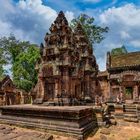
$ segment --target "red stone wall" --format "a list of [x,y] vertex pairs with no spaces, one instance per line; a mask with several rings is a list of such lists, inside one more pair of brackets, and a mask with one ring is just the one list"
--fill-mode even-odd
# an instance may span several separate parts
[[104,96],[105,99],[108,99],[109,97],[109,81],[108,83],[107,79],[100,79],[99,81],[98,92],[99,94]]

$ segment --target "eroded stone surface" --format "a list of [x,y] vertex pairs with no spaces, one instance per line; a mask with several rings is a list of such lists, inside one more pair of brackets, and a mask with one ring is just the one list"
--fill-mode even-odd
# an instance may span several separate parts
[[[118,124],[116,126],[112,126],[108,128],[100,128],[92,137],[88,137],[88,139],[86,140],[97,140],[95,139],[99,140],[97,139],[102,140],[106,140],[104,139],[109,140],[130,140],[130,139],[135,137],[140,136],[140,125],[139,123],[135,124],[137,123],[128,122],[120,121],[117,120]],[[125,125],[123,125],[124,123]]]
[[78,24],[75,30],[73,32],[68,23],[68,22],[63,12],[61,11],[56,19],[50,28],[50,33],[46,33],[45,40],[45,45],[41,44],[40,51],[41,57],[36,66],[36,70],[38,71],[38,81],[36,85],[31,92],[33,99],[33,103],[38,104],[43,103],[43,105],[60,105],[58,106],[68,105],[85,104],[85,102],[82,102],[83,100],[88,101],[93,101],[96,91],[95,92],[98,67],[95,56],[93,54],[93,50],[85,34],[81,24]]
[[16,127],[16,128],[12,126],[4,125],[0,124],[0,140],[26,140],[24,139],[29,140],[52,140],[53,138],[54,137],[50,134],[47,134],[40,132],[32,130],[27,129],[19,128]]
[[[65,136],[60,135],[56,134],[52,136],[51,134],[35,130],[26,129],[24,128],[15,127],[7,125],[4,125],[0,124],[0,140],[77,140],[76,138]],[[130,123],[128,121],[127,125],[122,125],[112,126],[108,128],[101,128],[93,135],[87,138],[87,140],[129,140],[131,138],[135,137],[140,136],[140,124]],[[99,133],[104,130],[109,132],[111,133],[106,135],[102,133]],[[11,131],[10,132],[9,134],[3,134],[8,131],[7,130]],[[121,122],[120,124],[122,124]]]
[[109,135],[110,134],[110,130],[106,128],[103,129],[99,132],[102,134]]
[[[0,107],[2,111],[1,110],[0,122],[2,123],[19,126],[21,127],[32,128],[38,128],[50,131],[61,132],[74,137],[85,137],[85,135],[93,129],[95,129],[97,125],[96,121],[96,117],[94,113],[93,115],[93,111],[92,107],[88,106],[49,106],[29,105],[14,105],[12,106],[6,106]],[[93,117],[94,114],[94,119]]]
[[24,128],[17,127],[6,125],[0,124],[0,140],[76,140],[75,138],[63,136],[48,134],[50,133],[42,132],[37,130],[33,130]]

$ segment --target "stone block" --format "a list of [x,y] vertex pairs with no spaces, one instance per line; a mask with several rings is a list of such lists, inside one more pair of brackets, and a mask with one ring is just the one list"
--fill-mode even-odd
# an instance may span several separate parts
[[6,106],[0,107],[1,112],[0,121],[2,123],[4,123],[16,125],[28,128],[37,128],[54,132],[60,132],[68,134],[78,138],[82,140],[85,137],[97,126],[97,123],[95,118],[93,118],[93,109],[92,107],[84,106],[62,106],[64,107],[53,106],[45,107],[47,106],[29,105],[15,105],[13,106]]
[[99,132],[105,135],[109,135],[110,134],[110,130],[106,128],[104,128]]

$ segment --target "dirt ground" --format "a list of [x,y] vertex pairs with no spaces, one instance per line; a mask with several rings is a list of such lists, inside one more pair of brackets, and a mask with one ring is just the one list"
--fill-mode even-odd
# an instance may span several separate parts
[[[95,134],[94,133],[90,134],[90,136],[86,139],[89,140],[134,140],[132,138],[136,137],[140,136],[140,128],[140,123],[135,123],[123,122],[119,122],[116,126],[112,126],[108,128],[101,128],[97,130]],[[11,126],[0,124],[0,140],[52,140],[52,136],[53,136],[53,140],[76,140],[75,138],[51,134],[46,133],[34,130],[33,130],[22,128]],[[140,138],[138,139],[134,139],[136,140],[140,140]]]
[[[112,126],[108,128],[103,128],[99,129],[95,135],[93,136],[89,136],[87,140],[132,140],[130,139],[140,136],[140,129],[140,123],[121,122],[120,120],[116,126]],[[138,140],[140,140],[140,138],[140,137],[139,138],[139,139],[135,139]]]

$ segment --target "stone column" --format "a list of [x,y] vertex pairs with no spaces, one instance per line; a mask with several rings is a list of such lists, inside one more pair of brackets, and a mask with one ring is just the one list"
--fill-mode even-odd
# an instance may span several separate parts
[[112,95],[112,90],[111,85],[111,81],[109,79],[109,101]]
[[71,95],[73,96],[75,93],[75,81],[74,79],[71,83]]
[[21,100],[20,99],[20,104],[24,104],[25,103],[24,98],[23,92],[20,92]]
[[13,105],[12,96],[7,95],[9,96],[9,101],[10,105]]
[[3,105],[7,105],[6,99],[7,101],[6,93],[4,93],[3,98]]
[[138,85],[136,85],[136,95],[137,99],[139,95],[138,91],[139,93]]
[[138,86],[136,84],[133,89],[133,100],[139,99],[138,98]]
[[86,90],[85,99],[89,99],[87,100],[91,99],[90,94],[90,86],[89,79],[89,75],[87,75],[86,78]]
[[109,87],[109,98],[111,98],[111,84],[109,79],[108,83]]
[[57,98],[59,93],[58,94],[59,90],[58,92],[59,88],[59,85],[58,81],[59,83],[58,79],[55,79],[55,93],[54,98]]
[[45,84],[43,79],[40,80],[41,84],[41,91],[40,98],[43,100],[45,92],[45,86],[44,88]]
[[72,84],[73,82],[71,76],[69,79],[69,94],[71,97],[72,93],[72,87],[73,89]]
[[89,74],[87,77],[87,94],[89,97],[90,93],[90,87],[89,78]]
[[65,94],[64,92],[65,95],[63,96],[68,97],[69,95],[69,77],[68,68],[65,68],[64,72],[63,81],[65,83],[61,83],[65,85],[65,90],[64,88]]
[[45,84],[44,81],[42,77],[39,77],[38,85],[37,90],[37,95],[35,101],[35,103],[39,104],[37,103],[42,103],[44,98],[45,90],[45,86],[44,88]]
[[79,94],[80,100],[82,98],[82,94],[81,87],[81,83],[80,81],[79,88]]
[[124,101],[124,91],[122,86],[120,84],[119,91],[119,96],[120,94],[121,101]]

